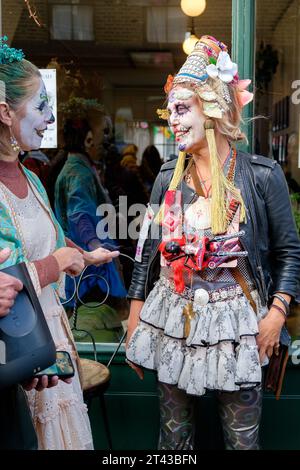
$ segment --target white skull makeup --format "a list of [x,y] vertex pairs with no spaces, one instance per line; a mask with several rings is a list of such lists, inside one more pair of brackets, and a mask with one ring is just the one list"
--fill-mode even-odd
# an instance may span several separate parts
[[47,93],[43,80],[40,78],[39,86],[36,92],[26,103],[21,113],[23,117],[18,121],[18,131],[14,132],[17,139],[23,150],[28,150],[39,149],[40,147],[44,132],[47,128],[48,124],[54,122],[54,117],[52,113],[52,110],[49,105]]
[[204,123],[206,119],[205,114],[204,116],[199,98],[193,91],[181,86],[178,86],[170,92],[168,103],[169,119],[169,124],[173,132],[180,151],[188,152],[191,153],[196,151],[200,143],[205,137]]

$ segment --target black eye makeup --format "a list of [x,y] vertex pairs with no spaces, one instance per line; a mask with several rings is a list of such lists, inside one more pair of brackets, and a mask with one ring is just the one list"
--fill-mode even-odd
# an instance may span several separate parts
[[[170,117],[173,111],[175,116],[180,116],[185,114],[190,111],[190,106],[187,105],[182,103],[176,103],[178,104],[173,104],[171,105],[173,106],[167,108],[167,110],[169,114]],[[172,110],[171,108],[172,107]]]
[[41,102],[37,108],[41,113],[44,110],[45,106],[49,104],[49,101],[48,96],[46,92],[42,92],[40,95],[40,98]]
[[181,103],[180,103],[176,105],[175,108],[178,115],[182,115],[189,111],[190,109],[189,107]]
[[47,102],[45,101],[44,101],[41,103],[40,104],[37,109],[41,112],[42,112],[45,107],[45,106]]

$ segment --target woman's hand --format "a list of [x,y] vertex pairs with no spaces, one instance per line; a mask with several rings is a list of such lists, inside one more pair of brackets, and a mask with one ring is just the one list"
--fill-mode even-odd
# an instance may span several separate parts
[[98,248],[90,252],[85,251],[83,255],[84,259],[85,265],[86,266],[92,265],[99,266],[103,264],[111,262],[113,259],[119,256],[119,251],[110,251],[101,247]]
[[[56,376],[48,377],[46,374],[39,378],[35,377],[21,384],[25,391],[31,391],[32,389],[36,389],[37,391],[41,391],[45,389],[46,388],[51,388],[57,386],[59,379],[57,375]],[[70,384],[72,381],[71,377],[67,379],[63,379],[64,382]]]
[[[23,287],[23,285],[21,281],[14,277],[0,271],[0,318],[8,314],[15,301],[16,297]],[[7,248],[0,251],[0,264],[5,262],[9,257],[11,255],[11,251]]]
[[64,247],[55,251],[53,254],[57,261],[59,266],[59,270],[65,272],[71,276],[76,276],[80,274],[83,269],[85,265],[84,259],[84,255],[80,251],[75,248]]
[[262,363],[267,355],[269,359],[275,351],[275,355],[278,350],[280,333],[285,321],[282,314],[275,309],[271,307],[266,317],[259,322],[259,333],[257,337],[257,343],[259,352],[260,362]]

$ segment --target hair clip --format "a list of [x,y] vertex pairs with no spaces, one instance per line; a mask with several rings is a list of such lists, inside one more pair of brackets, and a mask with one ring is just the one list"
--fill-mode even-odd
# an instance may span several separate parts
[[160,119],[168,120],[170,116],[170,114],[168,110],[166,109],[157,109],[156,111]]

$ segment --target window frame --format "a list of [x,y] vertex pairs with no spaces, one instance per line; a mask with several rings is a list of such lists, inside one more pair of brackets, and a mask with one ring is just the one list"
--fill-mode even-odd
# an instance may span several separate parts
[[[145,26],[145,40],[148,45],[161,44],[168,44],[177,45],[182,43],[184,39],[184,36],[177,41],[170,41],[169,36],[169,27],[170,23],[169,21],[168,10],[172,8],[177,9],[180,13],[180,6],[172,5],[150,5],[145,8],[145,19],[146,17]],[[165,17],[164,16],[165,29],[165,33],[166,39],[162,41],[158,40],[159,41],[150,41],[148,37],[148,15],[154,8],[162,10]],[[186,21],[185,30],[189,29],[188,28],[188,24],[187,17],[182,12],[182,22]]]
[[[81,2],[76,3],[65,0],[61,2],[56,0],[52,0],[49,4],[48,17],[48,24],[50,25],[49,32],[49,41],[54,42],[66,42],[69,44],[74,43],[78,44],[79,43],[94,43],[96,40],[95,14],[95,4],[92,0]],[[71,10],[75,7],[90,7],[92,11],[92,20],[91,24],[93,29],[92,31],[93,35],[93,39],[74,39],[73,34],[74,34],[73,21],[73,17],[71,25],[72,29],[72,39],[62,39],[53,37],[53,6],[70,6]]]

